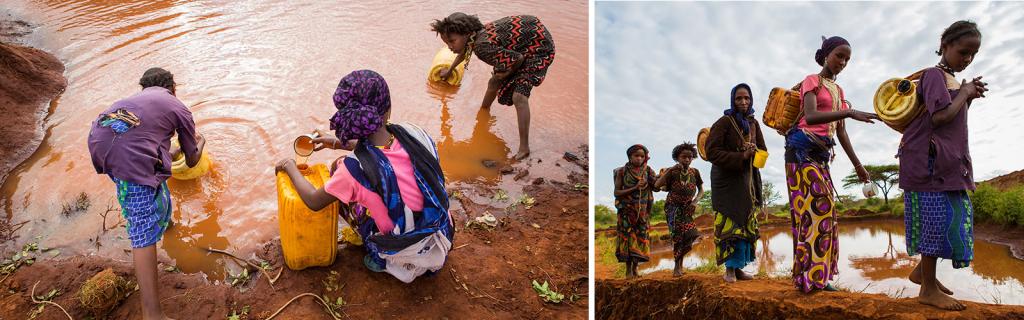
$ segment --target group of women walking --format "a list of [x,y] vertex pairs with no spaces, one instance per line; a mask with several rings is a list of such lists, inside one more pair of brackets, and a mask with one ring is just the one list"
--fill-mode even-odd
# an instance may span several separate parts
[[[956,21],[942,32],[938,52],[940,62],[921,71],[916,90],[923,111],[904,129],[897,155],[900,162],[899,183],[904,192],[907,252],[912,255],[921,254],[923,258],[907,278],[921,285],[918,301],[943,309],[963,310],[966,306],[949,296],[953,293],[934,277],[937,258],[951,259],[954,268],[967,267],[972,259],[972,207],[968,191],[975,188],[967,138],[967,116],[970,104],[988,90],[980,77],[958,82],[954,76],[972,62],[980,47],[982,35],[974,22]],[[857,157],[847,131],[846,118],[872,124],[878,115],[852,109],[835,77],[847,67],[853,52],[852,45],[844,38],[836,36],[824,40],[813,57],[821,71],[806,76],[799,86],[802,112],[796,124],[785,133],[785,169],[793,239],[792,279],[795,287],[804,292],[837,290],[831,283],[837,273],[839,243],[835,205],[836,194],[830,169],[837,140],[853,165],[859,179],[866,184],[871,180],[869,174]],[[760,170],[752,164],[756,150],[767,150],[763,133],[756,118],[751,87],[741,82],[731,90],[730,107],[711,127],[705,146],[707,159],[712,165],[710,177],[716,263],[725,265],[724,281],[729,282],[754,279],[742,269],[754,260],[756,241],[759,237],[757,214],[764,212]],[[627,277],[637,277],[637,264],[649,260],[650,245],[647,230],[655,191],[668,191],[665,211],[674,244],[675,276],[682,275],[682,259],[699,236],[693,222],[695,203],[703,194],[701,174],[689,165],[697,151],[691,143],[685,143],[673,149],[672,156],[679,164],[656,173],[647,165],[649,150],[640,144],[626,150],[630,162],[614,171],[616,206],[618,213],[616,257],[627,265]]]

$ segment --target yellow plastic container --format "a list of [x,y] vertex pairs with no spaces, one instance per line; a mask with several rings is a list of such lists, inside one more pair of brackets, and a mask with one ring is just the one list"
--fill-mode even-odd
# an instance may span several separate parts
[[[338,236],[338,217],[339,203],[335,202],[319,211],[313,211],[306,206],[297,193],[291,180],[285,172],[278,172],[277,177],[277,188],[280,232],[282,249],[286,265],[293,270],[300,270],[310,267],[331,265],[335,261]],[[312,166],[300,166],[300,172],[314,187],[319,188],[323,186],[329,178],[329,172],[326,165],[320,163]]]
[[788,130],[794,126],[802,115],[802,102],[798,91],[800,86],[800,82],[789,90],[777,87],[772,89],[769,95],[769,99],[765,108],[762,121],[767,126],[777,130],[781,135],[785,135]]
[[[208,153],[204,150],[201,155],[200,159],[196,166],[192,167],[187,167],[186,158],[183,153],[178,153],[172,160],[171,172],[173,178],[180,180],[191,180],[206,174],[209,170],[211,162]],[[176,147],[178,143],[176,139],[172,139],[172,145]]]
[[918,102],[916,93],[917,81],[901,78],[892,78],[882,83],[877,89],[873,99],[875,111],[881,120],[896,131],[901,132],[920,114],[923,108]]
[[448,49],[447,47],[442,47],[435,55],[431,64],[431,67],[428,73],[428,80],[434,82],[445,82],[454,86],[459,86],[463,77],[466,64],[466,59],[453,69],[447,80],[442,81],[440,77],[441,70],[447,70],[457,57],[457,54]]
[[766,161],[769,155],[767,151],[765,150],[757,149],[754,155],[753,164],[756,168],[764,168],[766,164]]

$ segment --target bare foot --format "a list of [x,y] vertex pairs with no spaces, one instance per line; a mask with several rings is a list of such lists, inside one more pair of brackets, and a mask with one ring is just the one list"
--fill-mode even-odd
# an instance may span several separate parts
[[923,289],[918,298],[918,302],[923,304],[930,305],[945,310],[958,311],[965,310],[966,306],[959,301],[939,291],[933,290],[928,290],[926,293]]
[[[918,264],[909,276],[908,278],[913,284],[921,285],[921,265],[919,262]],[[947,295],[952,295],[954,294],[951,290],[946,287],[936,278],[936,284],[941,291]]]
[[753,277],[750,275],[745,273],[740,269],[734,269],[735,277],[739,280],[745,280],[743,281],[749,280],[753,280]]
[[514,156],[514,159],[518,161],[518,160],[522,160],[526,158],[530,155],[530,151],[529,149],[525,149],[525,150],[521,148],[519,152]]
[[686,273],[679,269],[674,269],[673,273],[673,277],[680,277],[684,275]]
[[736,277],[734,271],[735,270],[731,268],[727,268],[723,277],[724,280],[728,283],[732,283],[736,282]]

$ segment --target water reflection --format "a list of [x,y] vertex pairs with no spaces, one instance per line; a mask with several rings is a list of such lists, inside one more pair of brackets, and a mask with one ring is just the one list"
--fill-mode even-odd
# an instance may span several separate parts
[[[920,256],[910,257],[906,252],[903,222],[898,220],[886,220],[867,222],[840,222],[839,259],[839,272],[833,283],[851,290],[886,294],[896,297],[914,297],[920,287],[905,279],[920,260]],[[940,281],[953,290],[957,298],[980,302],[1010,304],[1024,304],[1024,261],[1012,257],[1008,247],[981,240],[976,238],[974,244],[975,259],[969,268],[953,269],[949,260],[940,260],[937,273]],[[792,270],[793,259],[791,230],[787,227],[770,226],[761,228],[761,238],[756,252],[757,260],[743,271],[787,278]],[[665,241],[658,241],[652,249],[652,263],[641,265],[641,274],[669,270],[673,268],[671,244]],[[684,267],[694,268],[714,260],[713,238],[706,233],[694,247],[693,251],[684,258]]]

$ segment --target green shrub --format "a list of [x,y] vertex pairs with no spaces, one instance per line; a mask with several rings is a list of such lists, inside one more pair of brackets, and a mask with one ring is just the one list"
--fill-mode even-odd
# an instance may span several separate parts
[[617,218],[615,210],[607,206],[598,204],[600,205],[595,205],[595,228],[605,228],[615,226],[617,222]]
[[667,221],[665,210],[665,200],[659,200],[654,202],[653,207],[652,205],[651,215],[648,222],[652,225],[663,222]]
[[1024,186],[1015,187],[1005,191],[1001,191],[989,185],[980,185],[971,197],[976,220],[996,222],[1002,224],[1009,224],[1024,225]]
[[904,205],[901,201],[899,202],[893,202],[891,203],[892,207],[891,214],[897,216],[903,216],[905,211]]

